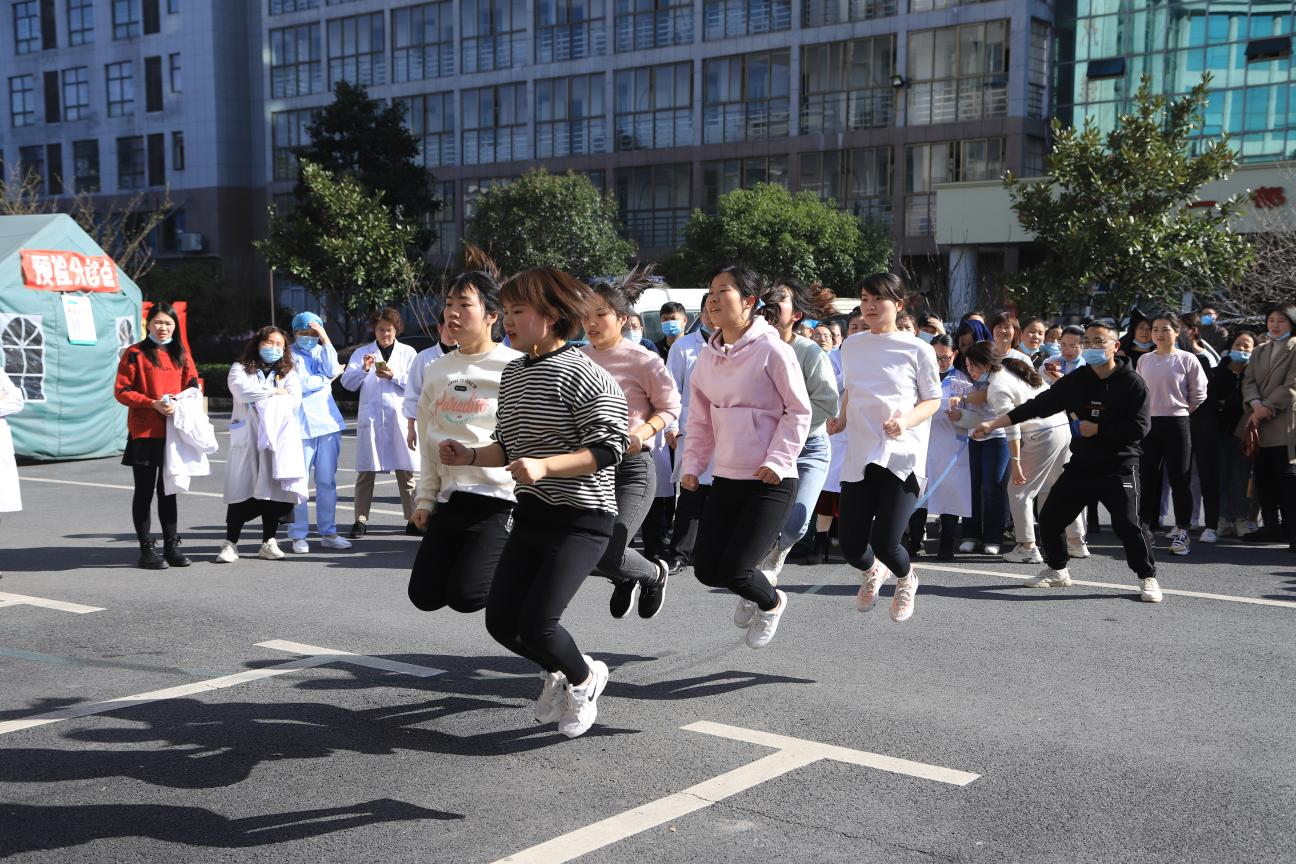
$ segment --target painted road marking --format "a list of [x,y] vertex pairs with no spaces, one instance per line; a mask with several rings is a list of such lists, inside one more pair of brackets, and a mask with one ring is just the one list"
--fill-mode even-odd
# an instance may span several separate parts
[[4,592],[0,592],[0,607],[20,605],[28,605],[79,614],[86,614],[105,610],[104,608],[48,599]]
[[253,681],[270,678],[301,670],[339,662],[424,678],[443,674],[445,670],[419,666],[332,649],[279,640],[271,640],[257,645],[287,652],[308,655],[277,665],[204,680],[184,685],[108,700],[69,707],[17,720],[0,722],[0,735],[72,719],[117,711],[128,707],[179,698],[235,686]]
[[[1296,602],[1262,598],[1255,598],[1167,588],[1162,587],[1163,594],[1198,598],[1296,609]],[[1032,579],[1034,575],[1022,575],[989,570],[914,563],[913,568],[961,574],[991,576],[1020,581]],[[1125,593],[1131,593],[1133,588],[1130,584],[1110,583],[1073,579],[1073,585],[1111,589]]]
[[753,762],[670,795],[498,860],[493,864],[562,864],[652,828],[702,809],[801,767],[826,759],[964,787],[979,778],[977,774],[786,736],[706,721],[680,727],[686,730],[774,748],[775,752]]

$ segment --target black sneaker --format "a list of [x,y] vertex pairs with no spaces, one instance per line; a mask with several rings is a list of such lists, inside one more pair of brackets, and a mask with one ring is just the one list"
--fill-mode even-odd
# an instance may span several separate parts
[[348,535],[352,539],[358,539],[365,536],[367,529],[367,523],[360,521],[353,522],[353,524]]
[[653,618],[663,606],[669,575],[669,569],[666,563],[656,558],[653,562],[658,571],[658,580],[642,586],[638,602],[638,615],[645,620]]
[[612,616],[617,619],[623,619],[635,604],[640,590],[640,585],[637,580],[631,579],[630,580],[618,581],[614,583],[614,589],[609,602],[609,610]]
[[417,527],[411,520],[405,527],[405,534],[409,536],[416,536],[420,537],[424,536],[424,532]]
[[149,539],[140,543],[140,555],[137,564],[140,569],[157,570],[167,569],[168,563],[158,551],[156,547],[156,540]]
[[673,555],[666,560],[669,574],[674,575],[682,571],[688,564],[687,560],[682,556],[678,555]]
[[179,537],[165,540],[163,554],[166,563],[175,567],[189,567],[191,562],[181,549],[181,541]]

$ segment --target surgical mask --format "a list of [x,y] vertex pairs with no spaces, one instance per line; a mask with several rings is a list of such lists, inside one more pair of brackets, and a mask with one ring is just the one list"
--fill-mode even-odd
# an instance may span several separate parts
[[1060,355],[1061,351],[1059,344],[1054,342],[1046,342],[1040,347],[1046,358],[1048,358]]
[[683,330],[682,324],[678,320],[670,319],[661,321],[661,328],[664,335],[668,337],[676,337],[682,334]]
[[623,337],[637,343],[642,339],[642,331],[640,330],[629,328],[625,328],[623,331]]
[[283,349],[276,346],[263,346],[259,348],[259,355],[263,362],[267,364],[272,365],[280,361],[283,356]]
[[300,348],[307,351],[313,350],[319,343],[319,337],[315,336],[299,336],[295,337],[295,344]]
[[934,340],[936,334],[933,334],[925,331],[919,330],[917,334],[920,339],[929,344]]
[[1228,355],[1229,359],[1235,362],[1245,364],[1249,362],[1252,352],[1235,350],[1229,350]]
[[147,334],[149,339],[158,346],[167,346],[173,341],[173,337],[162,340],[159,339],[151,332]]
[[1200,323],[1204,326],[1212,326],[1215,322],[1215,316],[1211,315],[1202,315],[1200,318]]
[[976,379],[977,383],[983,383],[988,382],[989,376],[990,375],[989,371],[984,372]]
[[1024,342],[1019,343],[1018,350],[1029,357],[1035,352],[1027,346]]
[[1150,350],[1155,347],[1155,343],[1152,341],[1142,341],[1135,339],[1131,341],[1134,347],[1140,350]]
[[819,322],[814,319],[803,319],[802,323],[806,326],[812,331],[816,328]]
[[1275,336],[1271,336],[1271,339],[1276,342],[1281,342],[1285,341],[1293,334],[1290,330],[1282,334]]
[[1086,365],[1101,365],[1106,363],[1108,358],[1105,349],[1101,348],[1086,348],[1081,351],[1081,356]]

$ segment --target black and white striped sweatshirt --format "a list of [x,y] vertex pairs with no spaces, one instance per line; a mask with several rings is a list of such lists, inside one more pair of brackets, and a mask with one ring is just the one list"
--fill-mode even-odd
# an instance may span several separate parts
[[533,485],[517,485],[517,496],[533,496],[546,503],[616,514],[615,485],[615,464],[621,460],[629,443],[626,397],[611,375],[570,344],[537,358],[525,355],[510,362],[502,372],[494,439],[503,446],[508,462],[520,458],[545,458],[592,448],[610,454],[612,463],[590,475],[570,478],[547,477]]

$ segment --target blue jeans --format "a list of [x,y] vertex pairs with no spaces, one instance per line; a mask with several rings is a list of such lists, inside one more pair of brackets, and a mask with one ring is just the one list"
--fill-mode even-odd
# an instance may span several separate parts
[[780,550],[791,548],[805,535],[815,514],[815,508],[828,474],[831,453],[829,438],[826,434],[809,437],[797,459],[798,481],[796,494],[790,513],[776,541]]
[[[337,534],[336,519],[337,494],[336,475],[341,445],[341,431],[303,440],[304,459],[308,477],[314,467],[316,494],[316,519],[319,535],[324,536]],[[295,506],[293,512],[294,521],[289,527],[288,534],[291,540],[305,539],[309,532],[309,502],[304,502]]]
[[973,440],[969,442],[970,470],[972,489],[972,516],[964,521],[964,540],[980,539],[985,544],[1002,545],[1005,526],[1006,490],[1009,462],[1009,453],[1006,438],[990,438],[982,441]]

